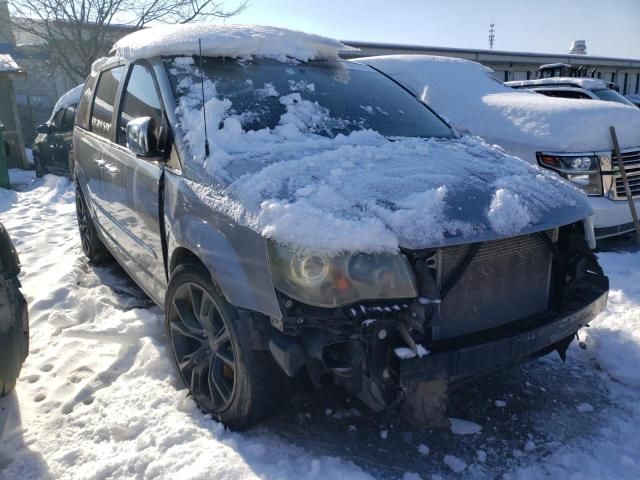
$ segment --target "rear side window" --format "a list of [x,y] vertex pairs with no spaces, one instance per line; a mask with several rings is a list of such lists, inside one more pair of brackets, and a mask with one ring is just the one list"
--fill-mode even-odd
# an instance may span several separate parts
[[115,98],[118,90],[124,67],[120,66],[102,72],[99,78],[90,119],[90,130],[98,135],[107,138],[111,138],[112,126],[112,121]]
[[151,70],[145,66],[140,64],[134,64],[131,70],[124,95],[118,128],[117,143],[124,146],[126,145],[126,127],[130,120],[141,117],[149,117],[154,120],[155,126],[155,138],[160,139],[160,130],[163,124],[162,109],[160,99]]
[[78,126],[85,129],[89,128],[88,118],[89,112],[97,77],[95,76],[90,76],[86,81],[77,109],[76,122]]

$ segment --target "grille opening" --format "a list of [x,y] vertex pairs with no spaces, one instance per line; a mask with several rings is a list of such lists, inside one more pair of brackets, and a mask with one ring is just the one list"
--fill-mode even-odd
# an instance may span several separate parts
[[[539,233],[489,242],[483,244],[458,281],[441,304],[439,317],[434,323],[432,331],[433,340],[443,340],[494,328],[547,309],[549,304],[549,291],[552,263],[552,254]],[[444,248],[440,250],[441,264],[438,282],[440,287],[445,283],[464,256],[469,245]],[[545,232],[553,241],[557,241],[557,230]]]

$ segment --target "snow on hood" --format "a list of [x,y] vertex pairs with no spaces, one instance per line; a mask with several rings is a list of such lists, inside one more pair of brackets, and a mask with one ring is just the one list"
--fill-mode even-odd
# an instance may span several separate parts
[[584,101],[548,97],[532,92],[512,89],[503,85],[491,76],[492,70],[477,63],[466,60],[446,57],[415,55],[395,55],[391,56],[363,58],[356,60],[381,70],[406,86],[460,131],[480,136],[489,142],[504,145],[531,145],[541,150],[576,152],[612,150],[609,126],[615,126],[622,148],[640,146],[640,111],[629,106],[596,100]]
[[79,103],[82,93],[84,87],[84,83],[82,83],[68,91],[59,98],[54,106],[52,115],[53,114],[54,116],[56,112],[63,108]]
[[[539,169],[471,137],[456,139],[386,138],[372,130],[361,130],[331,138],[314,133],[313,128],[328,114],[316,103],[300,99],[299,92],[281,96],[279,101],[287,107],[276,127],[253,131],[244,131],[229,99],[217,96],[214,83],[205,80],[208,137],[212,153],[205,159],[200,85],[186,81],[182,87],[186,93],[179,97],[176,113],[191,156],[187,161],[191,169],[204,175],[204,185],[192,184],[193,189],[203,201],[265,237],[306,249],[329,254],[345,251],[396,251],[399,246],[416,249],[514,236],[570,223],[586,217],[592,212],[582,192],[560,180],[557,175]],[[175,68],[193,68],[185,59],[176,59]]]
[[188,25],[161,26],[144,29],[127,35],[115,43],[112,51],[129,61],[161,55],[199,55],[199,39],[202,46],[202,54],[209,56],[239,58],[260,57],[288,61],[292,59],[303,61],[326,59],[336,59],[341,51],[357,50],[332,39],[324,37],[286,29],[266,26],[236,25],[193,24]]

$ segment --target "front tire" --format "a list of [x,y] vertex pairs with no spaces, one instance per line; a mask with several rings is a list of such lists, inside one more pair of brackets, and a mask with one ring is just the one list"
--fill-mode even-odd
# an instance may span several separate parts
[[284,374],[277,366],[268,351],[255,350],[250,343],[253,322],[250,314],[243,315],[220,294],[213,284],[207,271],[200,264],[188,263],[177,267],[171,278],[165,300],[166,331],[174,363],[182,380],[200,409],[211,414],[229,428],[239,430],[254,425],[278,405]]
[[96,228],[90,215],[90,213],[80,187],[76,184],[76,207],[77,219],[81,241],[83,252],[92,264],[99,264],[104,262],[110,258],[110,254],[98,236]]

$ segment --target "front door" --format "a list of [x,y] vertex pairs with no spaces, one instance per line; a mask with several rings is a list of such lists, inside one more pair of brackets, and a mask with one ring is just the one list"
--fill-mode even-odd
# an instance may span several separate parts
[[112,229],[119,248],[119,258],[123,265],[144,289],[158,302],[162,302],[167,283],[165,270],[160,227],[160,184],[164,167],[162,148],[162,141],[158,142],[158,154],[146,158],[138,157],[127,148],[126,135],[126,126],[130,120],[141,117],[150,117],[155,123],[155,138],[160,139],[165,126],[162,103],[152,69],[145,63],[136,63],[131,66],[122,94],[118,116],[115,145],[110,149],[103,172],[105,179],[105,197],[108,213],[117,228]]

